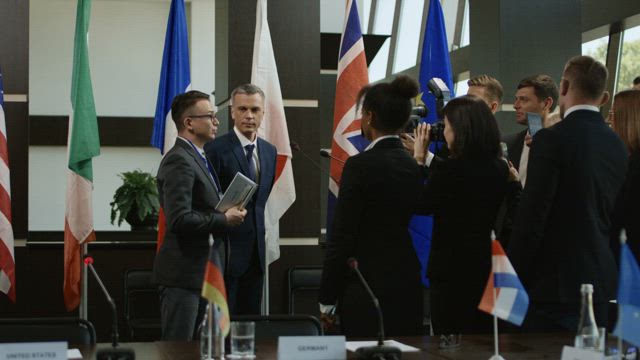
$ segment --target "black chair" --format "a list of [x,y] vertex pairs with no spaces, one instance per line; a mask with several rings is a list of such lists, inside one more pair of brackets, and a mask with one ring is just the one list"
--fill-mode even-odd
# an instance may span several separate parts
[[65,341],[70,344],[79,345],[92,345],[96,343],[96,336],[94,327],[89,321],[76,318],[7,318],[5,319],[0,319],[0,342],[8,343],[15,342],[34,342]]
[[154,341],[160,339],[161,335],[160,308],[158,290],[156,286],[151,283],[152,270],[146,269],[130,269],[125,272],[124,281],[124,304],[125,326],[128,337],[127,341]]
[[[288,311],[290,315],[297,314],[305,314],[318,315],[319,311],[317,298],[321,280],[322,271],[322,267],[295,266],[288,269]],[[296,304],[298,305],[296,310]]]
[[239,315],[231,317],[231,321],[251,321],[255,322],[255,340],[269,340],[276,339],[281,336],[316,336],[323,335],[322,327],[318,319],[309,315]]

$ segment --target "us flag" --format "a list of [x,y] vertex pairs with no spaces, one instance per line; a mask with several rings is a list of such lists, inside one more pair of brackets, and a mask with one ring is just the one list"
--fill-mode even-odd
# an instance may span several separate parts
[[5,118],[2,74],[0,72],[0,173],[0,291],[6,294],[15,303],[15,268],[14,245],[14,238],[11,220],[11,202],[10,179],[9,161],[7,145],[7,135]]
[[333,127],[333,134],[331,150],[334,158],[340,159],[340,162],[331,158],[327,215],[327,238],[329,239],[334,210],[339,192],[339,185],[345,161],[351,156],[363,151],[369,142],[361,135],[360,115],[356,110],[356,102],[358,93],[362,87],[368,84],[368,73],[361,28],[356,1],[347,0],[344,24],[339,51]]

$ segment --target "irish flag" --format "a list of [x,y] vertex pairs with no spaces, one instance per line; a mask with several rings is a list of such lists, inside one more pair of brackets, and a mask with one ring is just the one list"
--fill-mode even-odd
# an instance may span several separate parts
[[93,175],[92,166],[92,159],[100,153],[99,135],[89,65],[88,42],[88,31],[91,7],[91,0],[78,0],[75,32],[71,95],[71,104],[72,108],[69,120],[68,147],[68,178],[67,183],[64,240],[64,283],[63,288],[65,305],[68,311],[75,309],[80,304],[80,290],[81,258],[80,249],[82,244],[95,240],[95,233],[93,225],[92,206]]

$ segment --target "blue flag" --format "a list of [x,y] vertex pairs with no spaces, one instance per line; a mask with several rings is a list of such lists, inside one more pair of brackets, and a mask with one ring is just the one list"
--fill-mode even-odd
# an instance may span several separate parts
[[[424,120],[429,123],[437,121],[435,97],[429,91],[427,85],[430,79],[436,77],[442,79],[449,88],[453,98],[453,83],[444,18],[440,1],[429,1],[429,8],[422,49],[419,78],[420,87],[422,93],[420,98],[428,110],[428,115]],[[420,261],[423,284],[428,287],[429,283],[426,277],[426,272],[430,249],[433,220],[431,216],[414,216],[410,222],[409,229],[417,255]]]
[[635,258],[628,245],[624,243],[621,248],[620,267],[617,302],[619,307],[619,317],[614,334],[635,345],[640,347],[640,268]]
[[188,39],[184,0],[172,0],[167,26],[156,109],[151,145],[159,149],[162,155],[174,145],[177,134],[177,130],[171,116],[171,106],[174,96],[187,91],[191,85],[189,60]]

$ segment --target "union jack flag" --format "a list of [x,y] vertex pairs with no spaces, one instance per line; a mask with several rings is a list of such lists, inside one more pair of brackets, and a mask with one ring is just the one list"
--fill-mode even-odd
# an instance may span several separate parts
[[356,1],[347,0],[344,24],[339,51],[333,127],[333,134],[331,150],[332,156],[340,161],[331,159],[327,216],[327,237],[329,238],[334,209],[337,200],[344,163],[349,157],[363,151],[369,143],[361,134],[360,115],[356,110],[356,102],[358,93],[362,87],[368,84],[368,73],[361,28]]

